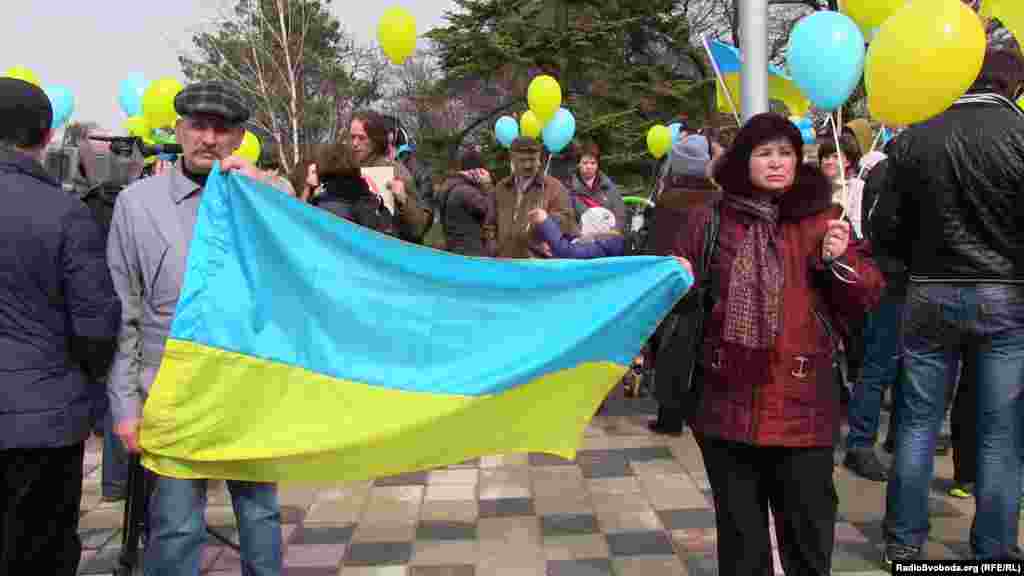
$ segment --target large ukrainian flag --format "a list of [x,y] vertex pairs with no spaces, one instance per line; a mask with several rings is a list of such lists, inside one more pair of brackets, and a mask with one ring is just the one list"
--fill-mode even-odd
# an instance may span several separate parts
[[359,480],[448,465],[483,455],[534,451],[574,458],[586,425],[660,321],[693,281],[672,258],[639,257],[584,261],[516,261],[467,258],[409,244],[354,225],[254,181],[214,170],[203,193],[182,292],[161,366],[144,409],[141,437],[144,466],[169,477],[283,481]]

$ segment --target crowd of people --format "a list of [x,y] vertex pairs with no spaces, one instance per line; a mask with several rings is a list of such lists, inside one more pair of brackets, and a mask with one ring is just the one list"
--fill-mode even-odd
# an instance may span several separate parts
[[[981,559],[1017,557],[1024,417],[1024,112],[1012,102],[1024,88],[1024,63],[1016,53],[990,50],[974,87],[950,109],[931,121],[906,128],[878,152],[862,121],[817,142],[817,159],[808,163],[802,134],[789,119],[772,112],[753,116],[732,135],[685,127],[661,167],[641,253],[674,256],[696,281],[662,325],[638,362],[652,362],[659,412],[649,426],[657,434],[680,435],[688,424],[704,457],[716,514],[719,573],[734,575],[762,574],[773,564],[768,520],[773,517],[783,568],[789,574],[830,574],[838,499],[832,475],[845,395],[849,395],[845,466],[869,480],[886,481],[885,562],[918,560],[928,533],[928,495],[940,428],[952,404],[956,496],[974,496],[977,510],[969,537],[972,554]],[[6,374],[0,418],[0,475],[5,493],[0,511],[0,573],[75,575],[81,549],[77,528],[85,441],[94,428],[104,429],[103,497],[124,499],[146,395],[155,377],[180,293],[202,190],[215,163],[258,180],[342,219],[420,245],[433,226],[440,226],[446,250],[471,257],[588,259],[630,255],[633,233],[621,192],[601,167],[601,149],[591,142],[577,147],[577,169],[564,181],[546,174],[542,143],[522,136],[510,145],[511,176],[496,182],[479,152],[467,148],[436,186],[429,169],[408,152],[408,139],[393,119],[371,111],[355,112],[343,137],[314,151],[286,180],[235,156],[250,112],[233,88],[212,82],[187,86],[175,99],[181,159],[88,206],[56,186],[39,161],[52,135],[50,103],[41,89],[20,80],[0,79],[0,187],[9,198],[0,221],[0,369]],[[144,564],[147,575],[199,574],[207,482],[149,475]],[[244,574],[274,576],[282,571],[281,513],[275,484],[227,481],[237,519]],[[893,464],[885,468],[874,451],[886,388],[893,402],[887,441]],[[393,177],[383,182],[365,176],[364,168],[389,168]]]

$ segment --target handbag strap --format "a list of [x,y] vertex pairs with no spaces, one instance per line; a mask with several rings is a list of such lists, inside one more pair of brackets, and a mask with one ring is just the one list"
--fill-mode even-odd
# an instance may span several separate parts
[[[700,268],[700,279],[704,282],[710,270],[712,257],[717,246],[720,224],[720,210],[719,203],[715,202],[712,207],[710,217],[705,226],[705,239],[704,246]],[[709,289],[713,286],[711,282],[705,282],[705,286]]]

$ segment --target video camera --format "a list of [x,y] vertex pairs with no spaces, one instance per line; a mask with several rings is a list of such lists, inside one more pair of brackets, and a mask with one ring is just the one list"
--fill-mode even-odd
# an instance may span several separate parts
[[90,135],[87,139],[110,143],[110,149],[112,154],[128,157],[133,157],[137,149],[142,158],[166,154],[170,154],[177,155],[183,152],[182,146],[178,144],[163,144],[147,145],[140,137],[134,136],[121,137],[111,136],[100,136]]
[[[59,182],[66,192],[72,193],[78,188],[84,187],[89,189],[101,186],[120,189],[127,186],[142,176],[146,158],[164,154],[182,154],[182,146],[175,144],[148,145],[141,138],[132,136],[107,136],[91,135],[79,142],[79,146],[65,146],[48,150],[44,162],[44,167],[49,175]],[[89,141],[109,142],[109,151],[97,150]]]

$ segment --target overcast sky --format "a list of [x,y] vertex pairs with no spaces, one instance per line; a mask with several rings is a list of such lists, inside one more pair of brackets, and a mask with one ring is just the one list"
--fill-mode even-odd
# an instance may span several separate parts
[[[178,54],[189,47],[191,34],[235,2],[227,0],[177,0],[173,2],[140,2],[136,0],[36,0],[11,3],[5,11],[5,29],[0,38],[0,73],[15,65],[27,66],[39,76],[42,84],[64,84],[77,96],[74,120],[92,120],[123,134],[121,125],[125,118],[117,103],[118,83],[133,72],[143,73],[148,80],[173,75],[183,82],[177,59]],[[363,43],[375,42],[377,20],[387,7],[405,6],[416,18],[420,34],[442,23],[443,11],[452,7],[452,0],[386,0],[382,2],[359,0],[334,0],[332,9],[344,27]]]

